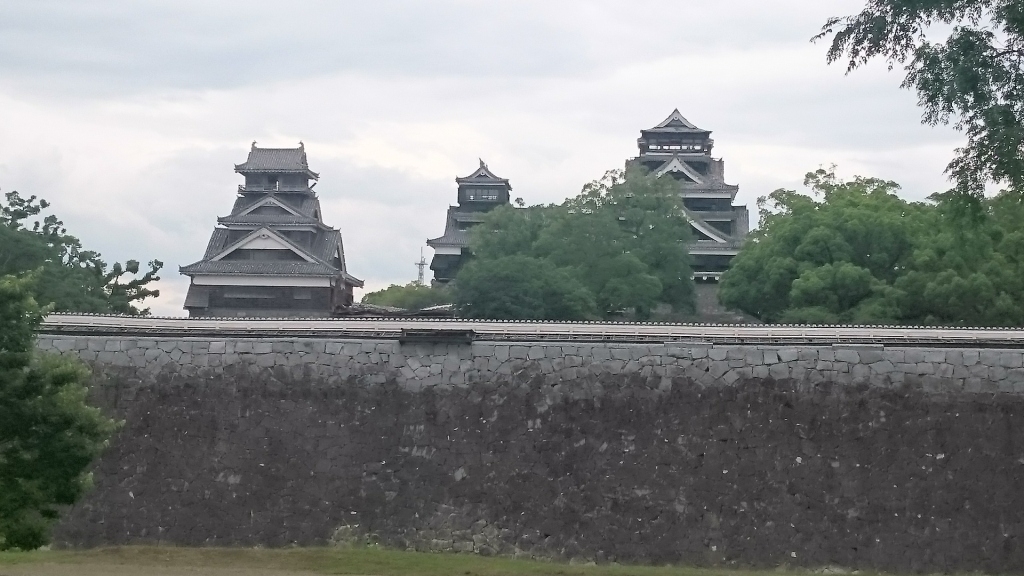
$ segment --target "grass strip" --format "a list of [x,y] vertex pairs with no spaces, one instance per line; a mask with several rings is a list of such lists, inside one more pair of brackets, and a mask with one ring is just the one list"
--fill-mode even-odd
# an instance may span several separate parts
[[411,552],[371,547],[365,548],[296,548],[274,549],[230,548],[193,548],[158,546],[131,546],[82,550],[63,550],[24,552],[0,552],[0,566],[33,563],[54,563],[74,565],[97,564],[127,566],[250,568],[303,571],[319,574],[342,574],[372,576],[721,576],[751,576],[757,574],[808,574],[808,571],[762,570],[735,570],[671,566],[595,565],[571,565],[566,563],[482,556],[467,554]]

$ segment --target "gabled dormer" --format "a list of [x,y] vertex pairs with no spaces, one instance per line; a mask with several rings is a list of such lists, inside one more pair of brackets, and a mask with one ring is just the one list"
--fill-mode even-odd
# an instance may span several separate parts
[[689,183],[700,184],[704,183],[705,178],[696,169],[680,158],[675,157],[665,163],[653,172],[654,176],[659,177],[666,175],[670,176],[677,180]]
[[314,258],[309,255],[307,251],[283,235],[268,228],[263,227],[248,234],[227,246],[220,252],[211,258],[210,261],[238,261],[242,260],[267,261],[315,262]]

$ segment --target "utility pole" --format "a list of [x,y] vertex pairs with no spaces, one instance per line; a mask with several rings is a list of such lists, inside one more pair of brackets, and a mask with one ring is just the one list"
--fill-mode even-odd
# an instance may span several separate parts
[[424,271],[427,263],[423,255],[422,247],[420,253],[420,257],[419,261],[413,264],[418,268],[418,273],[417,282],[420,286],[425,284],[425,273]]

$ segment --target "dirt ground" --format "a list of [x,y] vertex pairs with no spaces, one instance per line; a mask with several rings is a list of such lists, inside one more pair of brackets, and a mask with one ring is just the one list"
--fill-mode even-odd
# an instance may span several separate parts
[[0,566],[0,576],[312,576],[315,572],[251,568],[198,567],[161,567],[149,565],[81,564],[77,565],[60,563],[41,563],[9,566]]

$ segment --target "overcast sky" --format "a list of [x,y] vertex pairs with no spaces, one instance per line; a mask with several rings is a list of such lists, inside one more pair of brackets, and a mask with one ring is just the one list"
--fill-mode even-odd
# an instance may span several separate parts
[[898,181],[909,199],[949,188],[942,170],[962,138],[948,128],[922,127],[914,93],[898,88],[903,74],[876,65],[847,76],[842,65],[826,65],[824,44],[809,41],[828,17],[858,12],[864,0],[572,1],[291,1],[0,1],[0,189],[47,198],[72,232],[110,261],[161,259],[165,263],[160,298],[150,303],[156,314],[180,315],[188,280],[177,268],[200,259],[217,217],[229,213],[240,177],[232,166],[245,160],[251,141],[267,147],[290,147],[304,141],[311,168],[321,174],[318,190],[326,223],[342,230],[349,268],[370,290],[414,280],[419,252],[432,256],[424,241],[443,232],[446,207],[455,201],[455,176],[472,173],[480,157],[529,204],[558,202],[635,154],[640,129],[654,126],[677,107],[690,121],[715,133],[715,155],[725,158],[727,181],[740,185],[739,201],[754,210],[756,198],[781,187],[800,189],[804,172],[835,163],[841,176],[870,175]]

